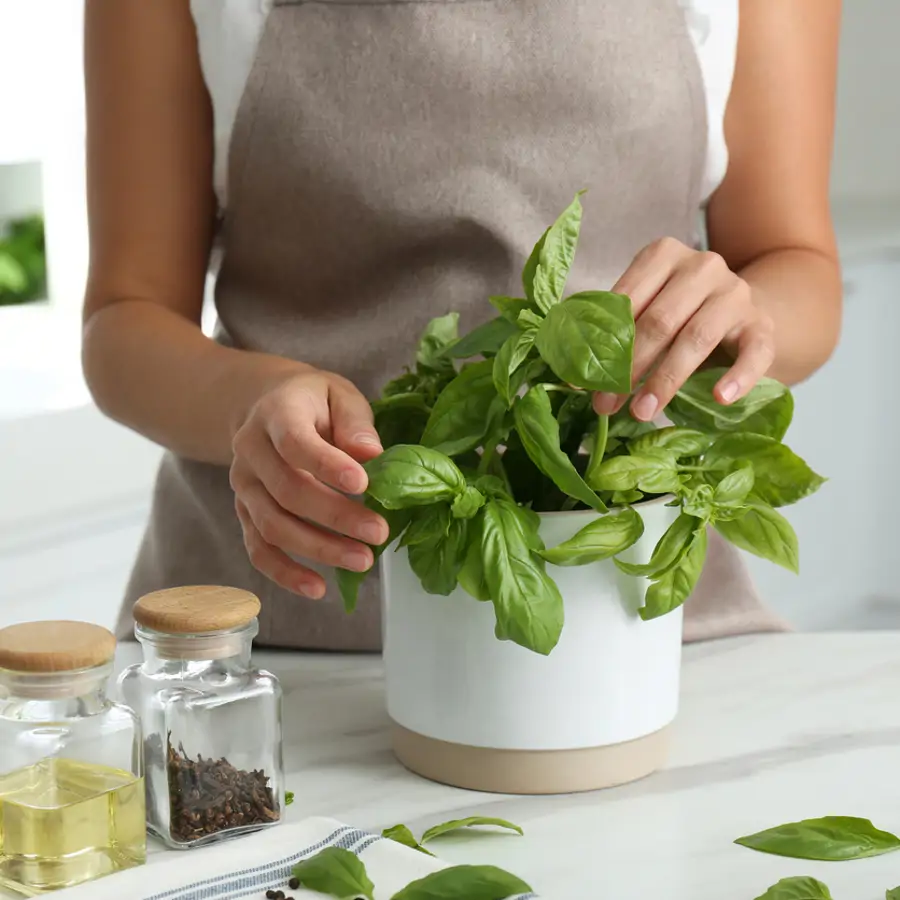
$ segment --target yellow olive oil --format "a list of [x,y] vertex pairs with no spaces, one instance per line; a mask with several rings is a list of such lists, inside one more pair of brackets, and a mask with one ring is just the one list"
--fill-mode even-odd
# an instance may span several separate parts
[[30,896],[74,885],[144,863],[146,855],[145,800],[143,779],[125,771],[61,759],[46,759],[37,764],[0,777],[0,886]]

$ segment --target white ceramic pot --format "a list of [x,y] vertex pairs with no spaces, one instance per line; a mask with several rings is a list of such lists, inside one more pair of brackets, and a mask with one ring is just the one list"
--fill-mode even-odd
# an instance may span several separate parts
[[[405,549],[382,556],[384,654],[388,711],[393,724],[394,752],[408,768],[428,778],[461,787],[492,792],[534,794],[591,790],[635,780],[661,767],[667,754],[667,731],[678,709],[682,630],[681,610],[646,623],[637,614],[648,582],[623,574],[610,560],[582,567],[547,567],[559,586],[565,605],[565,623],[559,643],[547,658],[495,637],[493,606],[476,601],[459,588],[447,598],[426,594],[409,566]],[[642,538],[622,558],[644,563],[678,512],[660,500],[638,506],[646,527]],[[593,512],[542,514],[541,536],[549,548],[569,538],[597,516]]]

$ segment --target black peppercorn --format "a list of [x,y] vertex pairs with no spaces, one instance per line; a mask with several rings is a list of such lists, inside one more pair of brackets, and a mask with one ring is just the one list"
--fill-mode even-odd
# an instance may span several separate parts
[[266,895],[267,900],[275,900],[276,896],[276,890],[270,889],[266,891]]
[[300,882],[298,878],[292,877],[288,883],[290,890],[297,890],[300,886]]

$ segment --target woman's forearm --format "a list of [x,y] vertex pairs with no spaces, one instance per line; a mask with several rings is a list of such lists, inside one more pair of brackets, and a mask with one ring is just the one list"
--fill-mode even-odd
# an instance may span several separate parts
[[738,273],[750,286],[754,300],[774,321],[775,360],[768,374],[789,385],[797,384],[810,376],[828,360],[836,345],[840,333],[842,284],[839,265],[832,256],[809,249],[792,248],[767,253],[742,268]]
[[201,461],[226,465],[232,460],[232,438],[259,397],[272,385],[309,368],[299,363],[269,355],[226,348],[207,338],[195,323],[158,304],[143,300],[124,300],[101,307],[85,321],[83,352],[84,373],[96,403],[108,416],[181,455]]

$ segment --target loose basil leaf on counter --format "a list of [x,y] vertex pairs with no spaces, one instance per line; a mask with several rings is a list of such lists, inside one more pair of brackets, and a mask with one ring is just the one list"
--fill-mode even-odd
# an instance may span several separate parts
[[285,791],[285,805],[291,805],[294,801],[294,793],[290,791]]
[[893,889],[886,892],[886,900],[900,900],[900,887],[898,887]]
[[446,348],[442,353],[449,359],[465,359],[482,355],[495,354],[509,337],[518,331],[516,324],[501,316],[490,320],[467,334],[458,341]]
[[465,478],[452,460],[438,451],[420,446],[398,445],[391,448],[364,465],[369,479],[368,493],[387,509],[399,509],[412,506],[423,506],[444,500],[451,501],[466,490]]
[[452,365],[442,353],[449,347],[458,341],[458,335],[459,313],[451,313],[444,316],[433,319],[426,328],[419,343],[416,360],[418,366],[428,370],[442,371]]
[[560,380],[582,389],[626,394],[631,392],[631,374],[635,331],[630,299],[622,295],[603,292],[580,293],[551,308],[538,331],[536,345],[541,356]]
[[796,859],[831,861],[842,861],[872,857],[897,851],[900,847],[900,837],[876,828],[869,819],[841,816],[827,816],[782,825],[738,839],[734,843],[762,852]]
[[490,410],[497,396],[493,375],[494,363],[488,359],[465,366],[441,393],[432,410],[421,441],[423,445],[450,456],[461,454],[478,446],[484,437],[490,420]]
[[551,403],[546,390],[542,385],[537,385],[517,401],[514,407],[515,424],[525,450],[532,462],[565,493],[579,500],[599,512],[607,512],[606,506],[584,481],[569,458],[560,447],[559,425],[553,414]]
[[639,456],[626,455],[609,458],[598,467],[592,479],[598,490],[625,491],[638,489],[647,493],[667,493],[678,489],[680,485],[679,473],[675,456],[662,450],[649,455]]
[[[580,197],[583,192],[579,192],[569,206],[549,229],[541,239],[537,262],[531,280],[531,297],[542,312],[546,313],[553,306],[562,300],[569,273],[574,260],[578,242],[583,212]],[[526,266],[526,272],[531,264],[530,259]]]
[[694,590],[702,572],[707,552],[708,538],[706,527],[701,523],[695,532],[687,549],[676,564],[651,584],[647,591],[644,604],[638,611],[643,621],[649,621],[664,615],[681,606],[688,598]]
[[797,536],[793,527],[787,519],[771,507],[758,503],[750,503],[748,510],[737,518],[730,520],[721,519],[714,522],[714,526],[719,533],[737,547],[773,562],[796,574],[799,572],[799,549]]
[[629,575],[640,577],[659,578],[676,565],[687,550],[700,523],[698,519],[682,512],[659,540],[647,564],[635,564],[616,559],[615,563],[620,570]]
[[[374,498],[368,496],[364,499],[366,507],[382,516],[386,520],[389,527],[389,535],[387,541],[379,547],[372,547],[375,562],[392,543],[402,536],[409,524],[412,516],[412,511],[407,509],[389,510],[381,506]],[[357,606],[359,588],[372,570],[365,572],[358,572],[341,569],[335,569],[336,581],[343,600],[345,612],[352,613]]]
[[425,831],[420,840],[423,844],[438,837],[463,829],[475,827],[497,827],[513,831],[520,835],[524,834],[523,828],[504,819],[480,816],[473,816],[461,819],[453,820],[434,826]]
[[692,429],[674,426],[670,426],[638,436],[629,442],[629,452],[638,457],[647,451],[659,450],[669,452],[677,458],[699,455],[708,449],[714,440],[714,436],[702,433]]
[[827,886],[821,882],[811,877],[794,877],[781,880],[755,900],[834,900]]
[[543,551],[539,554],[548,562],[557,566],[579,566],[607,559],[625,550],[639,540],[644,530],[643,520],[638,512],[629,507],[617,513],[610,513],[591,522],[570,539],[551,549]]
[[394,895],[392,900],[506,900],[510,898],[532,893],[531,887],[525,882],[504,870],[491,866],[467,866],[463,865],[442,869],[412,883]]
[[677,393],[666,409],[666,415],[674,424],[707,432],[743,431],[745,423],[758,414],[767,422],[783,415],[783,406],[775,406],[772,410],[768,409],[788,391],[786,386],[772,379],[764,378],[744,397],[727,406],[719,403],[712,394],[714,388],[726,371],[723,367],[695,372]]
[[430,851],[423,847],[406,825],[399,824],[386,829],[382,833],[382,837],[386,838],[427,855],[434,856]]
[[543,549],[538,532],[539,521],[537,515],[518,506],[511,500],[492,499],[485,505],[481,520],[481,545],[486,584],[495,609],[498,635],[543,655],[548,655],[558,642],[564,624],[564,605],[559,589],[546,572],[544,561],[534,552]]
[[342,899],[363,897],[367,900],[374,900],[374,885],[368,877],[364,864],[354,853],[341,848],[329,847],[294,866],[291,874],[299,880],[303,887],[316,892]]
[[585,482],[593,489],[598,489],[595,483],[597,474],[603,461],[609,439],[609,415],[598,415],[596,423],[591,435],[592,441],[589,459],[585,474]]
[[410,567],[418,577],[424,590],[429,594],[447,596],[455,590],[458,582],[458,573],[464,561],[467,548],[467,521],[463,519],[453,518],[445,507],[436,507],[446,511],[448,522],[446,535],[439,537],[432,541],[419,543],[410,546],[408,553]]
[[781,507],[795,503],[816,492],[826,480],[817,474],[798,456],[786,446],[771,438],[753,434],[731,434],[719,438],[704,456],[703,467],[714,470],[728,470],[735,462],[748,463],[753,467],[755,478],[754,494],[772,507]]

